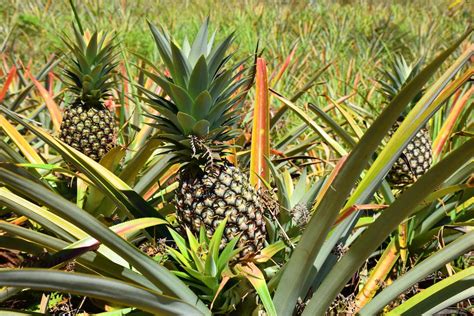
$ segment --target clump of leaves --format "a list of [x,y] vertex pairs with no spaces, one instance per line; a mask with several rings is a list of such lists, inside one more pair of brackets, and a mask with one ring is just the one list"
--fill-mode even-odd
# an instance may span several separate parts
[[[194,236],[188,228],[185,229],[187,238],[183,237],[173,229],[170,229],[170,233],[176,244],[177,248],[167,247],[168,254],[175,260],[176,264],[174,273],[190,286],[196,289],[200,292],[200,298],[209,303],[213,308],[215,304],[217,312],[226,312],[231,310],[233,305],[238,302],[239,296],[234,291],[236,286],[236,282],[228,282],[235,276],[230,267],[232,261],[240,251],[242,249],[235,248],[238,241],[238,237],[233,239],[220,251],[221,242],[227,219],[220,223],[210,240],[202,226],[198,237]],[[220,301],[215,302],[218,295]]]

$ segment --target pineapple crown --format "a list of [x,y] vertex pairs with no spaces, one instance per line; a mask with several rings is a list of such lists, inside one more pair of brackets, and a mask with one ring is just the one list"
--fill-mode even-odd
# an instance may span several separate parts
[[181,49],[166,32],[149,23],[150,28],[160,55],[170,75],[161,74],[155,66],[154,70],[158,75],[143,69],[144,73],[161,88],[168,97],[166,98],[142,87],[138,87],[144,94],[144,100],[153,108],[158,111],[159,115],[147,114],[156,120],[152,125],[161,131],[157,137],[166,142],[164,147],[174,154],[174,162],[191,163],[199,165],[207,164],[217,151],[220,153],[229,146],[228,141],[236,136],[236,126],[241,113],[240,109],[243,99],[253,82],[253,76],[247,73],[247,69],[243,67],[245,60],[230,65],[230,61],[233,54],[227,52],[234,38],[232,33],[214,47],[215,31],[208,41],[208,29],[209,19],[202,24],[192,46],[186,38]]
[[64,73],[67,79],[66,83],[69,90],[76,95],[76,102],[80,102],[87,106],[101,106],[102,100],[111,95],[110,92],[115,84],[113,72],[118,63],[116,59],[117,55],[116,48],[117,46],[113,44],[114,37],[108,38],[107,33],[101,34],[96,31],[89,37],[87,33],[82,35],[73,23],[74,35],[74,40],[72,40],[64,33],[63,40],[73,58],[69,60],[65,59],[65,66]]
[[[394,59],[390,66],[390,70],[381,70],[384,79],[377,81],[381,86],[380,91],[390,101],[400,92],[403,87],[407,84],[421,71],[424,60],[424,58],[421,58],[413,64],[408,64],[402,55],[397,55]],[[413,106],[423,95],[423,90],[421,90],[414,98],[402,114],[402,118],[406,116],[406,115]]]

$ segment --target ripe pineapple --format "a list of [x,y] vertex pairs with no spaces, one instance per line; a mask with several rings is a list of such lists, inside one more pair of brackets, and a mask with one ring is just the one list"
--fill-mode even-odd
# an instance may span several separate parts
[[114,84],[113,77],[113,71],[117,64],[115,47],[105,34],[101,36],[96,32],[87,40],[74,26],[75,42],[66,37],[64,41],[74,58],[66,61],[64,73],[67,78],[66,82],[69,91],[75,95],[75,101],[65,110],[60,130],[60,139],[98,162],[115,144],[116,138],[116,130],[115,121],[112,113],[104,104],[104,100],[110,95],[110,91]]
[[[411,141],[406,146],[393,165],[387,176],[388,181],[395,187],[402,188],[414,182],[430,168],[432,161],[432,150],[430,133],[425,126],[418,131]],[[389,100],[393,99],[405,84],[407,83],[420,71],[422,60],[418,61],[414,66],[409,66],[406,62],[404,58],[400,56],[395,59],[390,72],[383,72],[388,81],[379,81],[382,87],[381,92],[385,94]],[[420,92],[411,103],[407,110],[397,121],[389,132],[389,136],[393,135],[403,121],[405,116],[410,108],[421,98],[423,92]]]
[[246,91],[250,79],[238,70],[242,63],[229,67],[230,55],[225,54],[233,39],[232,34],[213,48],[213,37],[208,43],[208,20],[201,27],[192,47],[186,40],[182,49],[178,48],[171,38],[161,30],[150,24],[159,52],[169,71],[171,77],[155,75],[146,71],[147,75],[161,87],[169,97],[169,100],[155,94],[151,91],[141,88],[146,96],[146,101],[161,114],[157,116],[150,115],[156,119],[155,125],[159,130],[158,138],[164,141],[169,153],[174,154],[173,162],[182,163],[179,175],[179,185],[176,196],[176,207],[177,219],[181,226],[189,228],[197,236],[202,226],[210,237],[221,221],[228,217],[221,245],[221,249],[233,238],[240,235],[238,247],[242,248],[241,256],[251,256],[263,247],[266,234],[262,208],[258,194],[250,184],[246,176],[236,167],[225,160],[223,156],[229,140],[235,137],[236,131],[234,127],[241,110],[239,102]]

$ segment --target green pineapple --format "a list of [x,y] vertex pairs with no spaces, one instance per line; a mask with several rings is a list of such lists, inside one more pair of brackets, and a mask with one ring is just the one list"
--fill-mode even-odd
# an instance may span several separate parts
[[[432,161],[432,150],[430,133],[425,126],[419,130],[413,138],[406,146],[393,165],[387,176],[388,181],[395,187],[402,188],[414,182],[430,168]],[[378,81],[381,85],[381,92],[386,95],[389,100],[394,98],[406,83],[407,83],[420,71],[422,60],[419,61],[413,66],[408,65],[402,56],[395,58],[391,71],[385,71],[384,75],[387,81]],[[406,111],[402,114],[389,132],[389,136],[393,135],[403,121],[408,111],[421,97],[423,92],[420,92],[411,103]]]
[[173,155],[173,162],[180,163],[179,182],[176,197],[176,211],[178,221],[182,227],[188,227],[195,235],[199,234],[200,228],[204,227],[208,236],[212,236],[216,228],[226,217],[228,218],[221,244],[221,249],[236,236],[240,236],[238,247],[242,248],[241,257],[251,256],[263,247],[266,234],[263,210],[259,196],[246,177],[239,169],[226,161],[224,157],[228,144],[237,134],[235,126],[241,111],[241,100],[251,79],[240,68],[243,62],[230,66],[229,63],[231,55],[226,53],[233,39],[233,34],[214,47],[213,43],[214,35],[208,43],[208,20],[201,27],[192,46],[186,41],[180,49],[168,35],[151,24],[149,24],[160,54],[171,76],[160,76],[147,72],[148,76],[158,84],[169,97],[169,100],[155,94],[151,91],[142,89],[146,96],[146,101],[159,112],[154,125],[159,131],[158,137],[165,142],[164,148]]
[[74,102],[65,110],[60,130],[60,139],[64,142],[98,162],[109,150],[115,146],[116,138],[116,124],[112,113],[104,104],[105,99],[110,96],[110,92],[114,85],[113,72],[117,64],[116,57],[116,47],[105,34],[101,36],[96,31],[88,40],[74,27],[75,42],[66,37],[64,41],[73,57],[70,61],[66,59],[64,72],[68,89],[75,97]]

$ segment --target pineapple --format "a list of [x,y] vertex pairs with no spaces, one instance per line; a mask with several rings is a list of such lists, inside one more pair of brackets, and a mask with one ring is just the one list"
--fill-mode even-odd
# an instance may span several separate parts
[[[402,188],[414,182],[430,168],[432,161],[432,150],[430,134],[426,127],[420,129],[410,142],[406,146],[395,162],[388,174],[387,179],[394,187]],[[402,56],[396,58],[392,66],[391,72],[385,71],[384,74],[388,81],[378,81],[381,85],[381,92],[387,96],[389,100],[393,99],[403,86],[411,80],[419,71],[423,60],[418,61],[414,66],[409,66]],[[389,136],[393,135],[403,121],[406,113],[402,114],[389,132]],[[420,92],[411,103],[407,111],[421,98],[422,92]]]
[[252,80],[247,76],[243,76],[245,70],[240,69],[243,62],[229,66],[230,56],[225,54],[234,39],[232,34],[213,48],[214,35],[208,43],[208,20],[201,27],[192,46],[186,41],[180,49],[171,38],[163,31],[150,24],[150,28],[154,37],[160,54],[170,73],[170,77],[151,73],[144,70],[149,77],[162,88],[169,98],[164,98],[144,88],[140,88],[144,93],[146,102],[160,113],[156,116],[150,114],[157,122],[153,124],[159,131],[158,138],[165,142],[166,152],[173,154],[173,162],[182,164],[179,173],[179,185],[176,195],[176,213],[178,222],[182,228],[188,227],[196,236],[203,227],[208,236],[212,236],[216,228],[227,217],[227,221],[220,247],[221,249],[236,236],[240,236],[238,246],[241,250],[241,257],[251,257],[263,247],[266,234],[263,210],[259,195],[251,185],[243,172],[226,160],[224,156],[230,140],[236,136],[235,125],[241,112],[241,100]]
[[115,144],[116,138],[116,129],[115,122],[112,112],[105,106],[104,101],[109,95],[114,84],[113,77],[113,71],[117,64],[115,47],[105,34],[100,36],[96,31],[87,42],[87,37],[82,35],[74,25],[75,42],[65,36],[64,41],[73,56],[73,60],[66,60],[64,72],[68,89],[75,97],[74,102],[65,110],[60,130],[60,139],[64,142],[98,162]]

